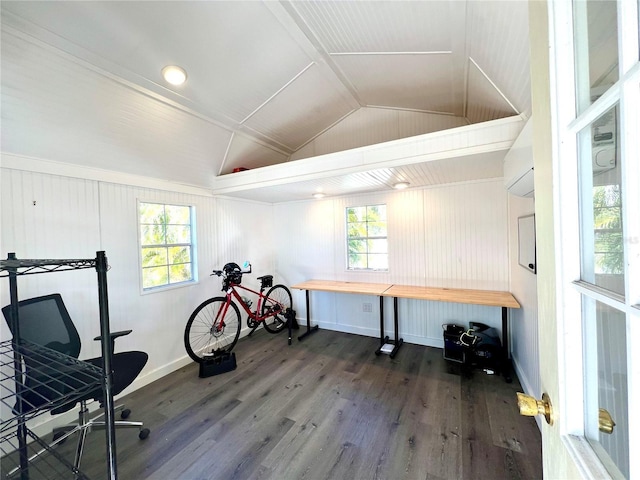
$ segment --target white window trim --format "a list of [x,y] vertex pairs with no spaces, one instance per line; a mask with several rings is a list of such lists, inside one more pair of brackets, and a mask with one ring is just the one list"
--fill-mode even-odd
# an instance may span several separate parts
[[[144,199],[138,198],[136,202],[136,218],[137,240],[138,271],[140,294],[145,295],[176,289],[188,287],[199,283],[197,255],[197,239],[196,216],[196,209],[194,204],[169,201],[163,201],[151,199]],[[150,203],[162,205],[183,206],[190,207],[191,221],[190,219],[191,235],[191,251],[192,279],[187,281],[145,288],[143,285],[142,268],[142,252],[140,225],[140,203]]]
[[[345,231],[344,235],[345,245],[345,271],[351,273],[378,273],[385,274],[389,273],[389,241],[388,216],[385,222],[387,225],[387,235],[384,237],[387,241],[387,269],[361,268],[351,268],[349,264],[349,230],[348,226],[350,222],[348,220],[347,213],[346,213],[349,208],[357,208],[384,205],[387,210],[388,215],[388,205],[385,201],[384,203],[372,203],[348,205],[349,206],[344,207],[345,218],[344,225]],[[372,238],[371,236],[366,238]]]

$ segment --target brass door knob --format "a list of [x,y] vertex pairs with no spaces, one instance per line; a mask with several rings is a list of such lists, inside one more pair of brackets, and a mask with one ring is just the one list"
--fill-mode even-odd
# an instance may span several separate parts
[[615,426],[616,425],[610,414],[606,409],[600,408],[599,411],[599,430],[604,433],[608,434],[612,434]]
[[543,415],[548,425],[553,425],[553,419],[552,415],[553,411],[550,399],[548,395],[544,393],[541,400],[537,400],[532,396],[517,392],[517,401],[520,414],[524,416],[534,416],[539,414]]

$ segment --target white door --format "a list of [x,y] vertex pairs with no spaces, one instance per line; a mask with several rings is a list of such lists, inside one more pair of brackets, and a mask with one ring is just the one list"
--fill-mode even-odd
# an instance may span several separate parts
[[533,142],[537,232],[540,359],[542,389],[549,395],[553,409],[553,425],[543,424],[542,431],[545,478],[640,478],[640,346],[640,81],[638,0],[606,1],[583,0],[546,2],[534,0],[529,2],[533,109]]

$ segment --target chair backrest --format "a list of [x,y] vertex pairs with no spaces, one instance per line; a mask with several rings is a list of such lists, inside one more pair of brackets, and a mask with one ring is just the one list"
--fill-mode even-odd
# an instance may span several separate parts
[[[18,306],[19,332],[21,339],[50,348],[71,357],[78,358],[80,353],[81,343],[79,335],[63,302],[61,295],[57,293],[20,301]],[[2,311],[11,331],[15,335],[15,323],[12,318],[11,311],[11,305],[3,306]]]

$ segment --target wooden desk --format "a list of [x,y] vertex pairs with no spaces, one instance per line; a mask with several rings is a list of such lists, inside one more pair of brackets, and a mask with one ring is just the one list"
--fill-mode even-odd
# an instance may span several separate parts
[[397,306],[398,298],[404,298],[455,303],[461,303],[488,306],[497,306],[502,308],[502,325],[503,369],[502,373],[508,383],[512,382],[509,357],[508,314],[508,308],[520,308],[520,305],[510,292],[498,291],[463,289],[393,285],[383,293],[383,296],[389,296],[394,298],[394,323],[397,323]]
[[[307,336],[319,329],[317,325],[312,327],[310,323],[310,296],[309,292],[312,290],[339,293],[361,294],[368,295],[376,295],[379,297],[380,307],[381,342],[383,337],[384,320],[383,313],[383,300],[382,293],[392,286],[389,284],[383,284],[359,282],[327,281],[328,280],[310,280],[292,286],[291,289],[296,289],[305,290],[306,300],[307,331],[298,337],[299,340],[303,340]],[[396,339],[397,337],[397,329],[396,331]]]
[[505,308],[520,308],[520,304],[516,300],[511,293],[502,291],[479,290],[413,286],[399,285],[392,285],[382,294],[385,296],[445,302],[471,304],[489,306],[499,306]]
[[520,308],[520,305],[510,292],[498,291],[413,286],[370,283],[320,280],[309,280],[293,286],[290,288],[306,290],[307,331],[298,338],[300,340],[317,330],[318,326],[311,327],[310,318],[309,291],[314,290],[341,293],[350,293],[372,295],[377,295],[380,299],[380,333],[381,345],[375,354],[380,354],[382,348],[388,343],[389,338],[384,336],[383,297],[394,297],[394,332],[393,349],[390,354],[393,359],[403,342],[398,333],[398,298],[406,298],[411,299],[502,307],[502,343],[504,355],[503,362],[503,374],[507,382],[511,382],[509,362],[508,327],[508,308]]
[[385,284],[358,282],[331,281],[325,280],[310,280],[292,286],[292,289],[325,291],[339,293],[349,293],[373,295],[380,295],[392,286],[391,284]]

